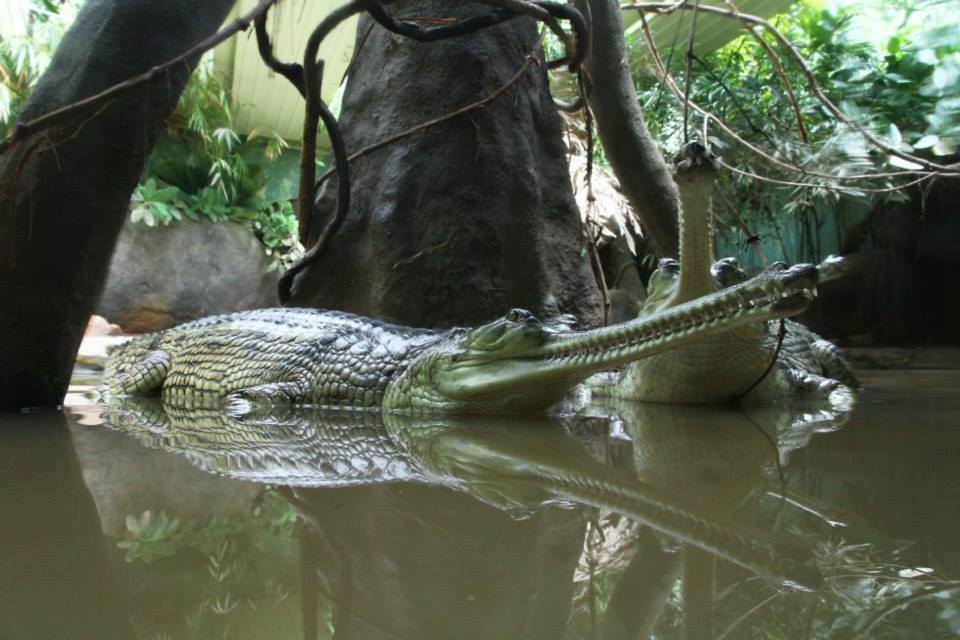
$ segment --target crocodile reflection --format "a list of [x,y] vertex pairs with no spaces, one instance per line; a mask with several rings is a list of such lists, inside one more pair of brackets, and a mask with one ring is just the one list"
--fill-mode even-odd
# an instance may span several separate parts
[[844,515],[814,499],[778,485],[778,463],[786,465],[791,452],[806,446],[813,434],[838,430],[848,419],[853,404],[846,402],[797,401],[746,407],[716,407],[707,412],[691,406],[625,402],[604,398],[591,408],[595,414],[612,417],[632,441],[634,471],[640,479],[652,485],[668,487],[686,496],[700,508],[719,514],[728,513],[746,500],[767,497],[776,498],[833,526],[844,525]]
[[391,439],[381,418],[371,412],[355,411],[325,411],[293,408],[274,412],[233,417],[217,409],[183,409],[164,404],[159,398],[129,398],[110,404],[103,417],[105,425],[122,431],[137,438],[145,446],[179,453],[204,471],[243,480],[295,487],[338,487],[424,479],[416,462]]
[[406,416],[319,412],[299,409],[281,413],[236,417],[208,411],[163,411],[163,406],[128,400],[110,407],[104,422],[139,438],[144,444],[181,453],[204,470],[233,477],[298,487],[328,487],[408,481],[445,486],[465,493],[520,518],[550,503],[575,504],[614,511],[671,537],[745,567],[777,585],[816,588],[821,576],[810,560],[809,550],[798,542],[728,522],[677,493],[641,481],[598,462],[560,424],[544,419],[518,421],[436,418],[425,420]]

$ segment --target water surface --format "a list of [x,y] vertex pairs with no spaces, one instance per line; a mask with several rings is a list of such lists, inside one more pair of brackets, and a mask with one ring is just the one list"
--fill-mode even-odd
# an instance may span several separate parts
[[592,410],[593,416],[557,420],[418,420],[302,410],[234,418],[215,412],[181,412],[146,401],[97,407],[74,395],[65,413],[0,417],[0,640],[47,638],[497,638],[951,638],[960,635],[960,469],[960,371],[915,369],[865,371],[865,389],[850,414],[814,406],[741,410],[622,405]]

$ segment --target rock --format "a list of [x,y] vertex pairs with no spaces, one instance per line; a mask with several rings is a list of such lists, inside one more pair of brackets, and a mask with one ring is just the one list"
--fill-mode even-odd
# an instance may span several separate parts
[[275,306],[277,274],[265,272],[269,261],[262,246],[249,230],[239,224],[184,221],[174,225],[154,228],[127,222],[121,234],[111,263],[106,287],[97,312],[129,333],[151,332],[204,316],[248,309]]
[[92,315],[88,323],[84,333],[84,337],[93,336],[114,336],[123,334],[121,326],[111,323],[101,316],[97,315]]
[[[587,327],[602,322],[602,300],[584,246],[583,226],[570,183],[560,118],[549,93],[544,64],[528,64],[515,83],[489,105],[427,128],[351,163],[351,208],[330,246],[294,281],[292,305],[335,308],[414,326],[468,325],[486,321],[518,306],[545,317],[571,312]],[[533,20],[514,20],[467,36],[426,43],[399,38],[363,16],[356,31],[365,44],[358,46],[343,99],[340,125],[349,153],[480,100],[505,86],[525,64],[537,36]],[[490,10],[482,6],[433,0],[403,3],[404,14],[463,18]],[[328,180],[307,230],[311,245],[335,209],[336,177]]]

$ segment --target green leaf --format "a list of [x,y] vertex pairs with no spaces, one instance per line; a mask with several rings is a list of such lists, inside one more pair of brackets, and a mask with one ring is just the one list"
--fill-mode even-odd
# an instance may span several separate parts
[[957,150],[956,144],[952,141],[945,139],[939,139],[932,149],[932,153],[937,156],[950,156],[955,154]]
[[888,138],[894,146],[900,146],[903,141],[902,135],[897,125],[891,122],[888,126],[887,135]]
[[258,212],[255,210],[238,207],[234,207],[230,209],[229,219],[235,222],[245,223],[252,222],[257,216]]
[[891,166],[908,170],[918,170],[923,168],[921,165],[911,161],[903,159],[897,156],[890,156],[888,161]]
[[145,215],[150,211],[145,207],[137,207],[132,210],[130,216],[131,222],[136,223],[144,223],[145,225],[144,219]]

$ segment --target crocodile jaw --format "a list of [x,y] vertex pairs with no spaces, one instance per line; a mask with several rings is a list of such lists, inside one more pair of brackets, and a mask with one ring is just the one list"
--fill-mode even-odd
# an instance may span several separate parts
[[627,323],[587,331],[558,333],[549,337],[544,344],[519,356],[468,358],[453,345],[441,352],[433,351],[414,363],[388,387],[384,403],[386,410],[464,413],[541,413],[559,400],[571,387],[594,373],[618,367],[638,359],[742,325],[793,315],[804,310],[815,295],[817,268],[812,265],[799,265],[792,268],[765,272],[741,284]]

